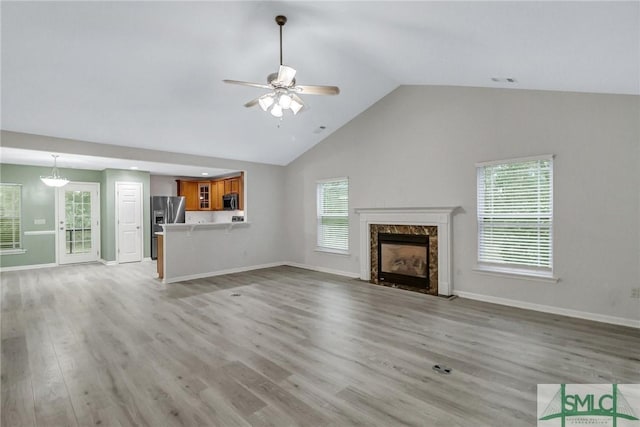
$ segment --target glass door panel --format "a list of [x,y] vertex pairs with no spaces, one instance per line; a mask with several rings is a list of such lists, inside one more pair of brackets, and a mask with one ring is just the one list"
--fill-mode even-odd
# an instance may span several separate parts
[[59,220],[59,241],[60,245],[59,258],[59,264],[94,261],[99,259],[99,183],[71,183],[59,189],[59,201],[60,205]]

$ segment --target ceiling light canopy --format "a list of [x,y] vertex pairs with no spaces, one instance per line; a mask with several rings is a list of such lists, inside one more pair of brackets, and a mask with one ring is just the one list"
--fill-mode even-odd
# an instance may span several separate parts
[[40,176],[41,181],[46,185],[50,187],[62,187],[66,185],[69,181],[69,180],[61,176],[58,171],[57,164],[57,159],[58,155],[51,154],[54,159],[54,164],[51,176]]

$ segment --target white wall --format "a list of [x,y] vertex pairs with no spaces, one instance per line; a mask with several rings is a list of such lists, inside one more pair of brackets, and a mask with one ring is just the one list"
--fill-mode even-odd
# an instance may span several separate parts
[[150,175],[150,190],[151,196],[177,196],[177,185],[176,180],[180,178],[174,176],[156,175]]
[[[315,184],[318,179],[346,176],[350,178],[350,207],[405,207],[462,206],[453,219],[454,290],[536,304],[635,320],[640,319],[640,300],[630,298],[632,288],[640,286],[639,258],[640,240],[639,153],[639,97],[631,96],[453,87],[402,86],[287,166],[287,237],[290,259],[298,263],[354,273],[358,272],[358,217],[351,212],[350,257],[314,251],[316,232],[315,212],[316,206]],[[554,284],[483,275],[472,271],[476,258],[476,162],[527,156],[554,153],[555,274],[562,280]]]

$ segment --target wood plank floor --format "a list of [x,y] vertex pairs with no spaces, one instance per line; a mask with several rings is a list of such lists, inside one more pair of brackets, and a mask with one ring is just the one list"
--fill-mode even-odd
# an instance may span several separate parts
[[[1,274],[1,362],[2,426],[319,426],[536,426],[536,384],[541,383],[640,383],[640,334],[638,330],[460,299],[448,300],[289,267],[282,267],[167,285],[155,280],[155,262],[110,266],[91,264]],[[441,375],[431,369],[435,363],[453,368],[452,375]]]

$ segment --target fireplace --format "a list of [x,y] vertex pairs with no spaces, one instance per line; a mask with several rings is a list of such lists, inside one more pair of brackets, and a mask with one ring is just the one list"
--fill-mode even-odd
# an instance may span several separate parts
[[[360,279],[379,285],[391,286],[434,295],[449,296],[453,294],[452,274],[452,224],[453,214],[457,207],[419,207],[385,208],[356,208],[355,212],[359,215],[360,233],[359,255],[360,259]],[[428,252],[427,256],[428,272],[428,282],[419,286],[403,285],[394,284],[390,279],[379,280],[378,234],[394,234],[420,236],[428,236]],[[391,245],[399,242],[390,242]],[[421,266],[420,261],[415,262]]]
[[429,236],[386,233],[378,233],[378,280],[382,282],[415,287],[428,290],[429,286]]
[[434,295],[438,295],[438,228],[433,226],[390,224],[371,224],[370,229],[370,282],[375,284],[405,289]]

